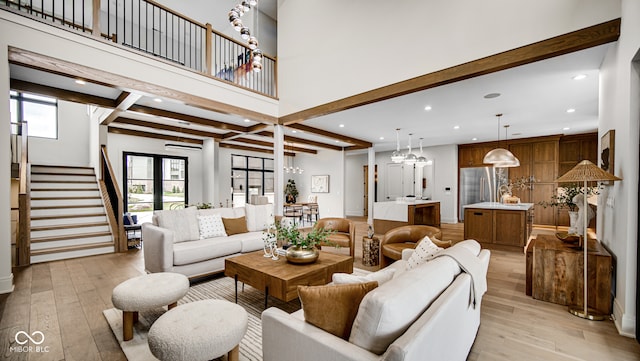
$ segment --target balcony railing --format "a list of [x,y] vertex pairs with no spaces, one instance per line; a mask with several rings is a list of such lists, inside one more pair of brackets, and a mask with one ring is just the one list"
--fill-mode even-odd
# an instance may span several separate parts
[[106,38],[127,47],[162,59],[270,97],[277,97],[276,70],[276,59],[265,55],[262,60],[263,66],[262,71],[258,73],[251,70],[251,50],[243,44],[227,36],[212,29],[210,24],[202,24],[150,0],[120,0],[115,2],[103,0],[0,0],[0,4],[6,8],[16,10],[55,24]]

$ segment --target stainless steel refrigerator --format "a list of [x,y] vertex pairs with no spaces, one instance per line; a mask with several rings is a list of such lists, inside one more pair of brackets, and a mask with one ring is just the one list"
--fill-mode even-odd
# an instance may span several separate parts
[[[491,167],[473,167],[469,168],[460,168],[460,191],[459,198],[460,202],[459,217],[460,221],[464,221],[464,206],[470,204],[485,202],[492,202],[496,201],[496,175],[495,168]],[[507,171],[503,167],[502,172]]]

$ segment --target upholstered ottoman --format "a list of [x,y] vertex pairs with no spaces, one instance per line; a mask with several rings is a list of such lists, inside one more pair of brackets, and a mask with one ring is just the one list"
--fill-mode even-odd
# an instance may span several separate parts
[[123,339],[126,341],[133,339],[133,323],[137,321],[139,311],[145,311],[168,305],[168,309],[171,309],[177,305],[177,301],[186,295],[189,289],[189,281],[187,277],[177,273],[163,272],[148,274],[133,278],[123,282],[114,288],[112,292],[112,302],[115,307],[123,311]]
[[244,308],[236,304],[223,300],[203,300],[182,305],[165,313],[156,320],[151,327],[148,334],[149,349],[153,355],[162,361],[178,361],[182,360],[195,361],[206,361],[228,354],[228,361],[239,361],[239,344],[246,332],[248,324],[248,315]]

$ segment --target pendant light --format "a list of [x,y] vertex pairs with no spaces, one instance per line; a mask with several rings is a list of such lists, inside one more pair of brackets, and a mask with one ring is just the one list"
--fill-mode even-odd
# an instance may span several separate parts
[[[520,166],[520,162],[509,150],[499,147],[490,151],[484,156],[483,163],[493,164],[492,165],[497,168],[510,167],[516,167]],[[498,119],[498,146],[500,142],[500,118],[503,114],[495,114]]]
[[404,159],[404,163],[408,165],[413,165],[416,163],[417,159],[416,155],[414,155],[411,151],[411,139],[412,133],[410,133],[409,136],[408,153],[406,154]]
[[391,156],[391,160],[395,163],[401,163],[405,160],[405,156],[404,154],[400,152],[399,133],[400,128],[396,128],[396,133],[397,147],[396,151],[393,152]]
[[420,138],[420,155],[417,159],[415,165],[420,168],[421,168],[427,165],[428,163],[427,159],[423,156],[422,142],[423,138]]

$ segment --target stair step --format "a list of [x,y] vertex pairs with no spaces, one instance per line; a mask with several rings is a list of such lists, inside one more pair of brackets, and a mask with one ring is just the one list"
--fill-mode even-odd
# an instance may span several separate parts
[[69,199],[87,199],[85,197],[101,198],[101,195],[98,189],[78,190],[73,189],[71,193],[66,189],[47,191],[35,190],[31,189],[31,200],[46,200]]
[[31,180],[31,183],[49,183],[68,184],[96,184],[96,180]]
[[32,188],[31,191],[32,195],[35,192],[75,192],[92,191],[96,191],[99,189],[97,186],[93,188]]
[[100,243],[74,246],[60,247],[35,251],[31,250],[31,263],[36,263],[64,259],[74,258],[100,254],[111,253],[115,252],[113,242],[104,242]]
[[93,206],[79,207],[77,206],[61,208],[57,207],[51,207],[35,209],[32,208],[31,213],[32,219],[38,217],[43,217],[63,215],[74,215],[93,214],[100,213],[104,214],[105,210],[103,204],[98,206]]
[[93,217],[106,216],[106,214],[104,213],[88,213],[86,214],[69,214],[61,215],[41,216],[31,217],[31,221],[38,220],[60,219],[65,218],[70,218],[89,217]]
[[44,168],[49,169],[53,168],[66,169],[82,169],[91,170],[95,169],[93,167],[83,166],[79,166],[59,165],[55,165],[37,164],[33,164],[32,167]]
[[101,197],[99,196],[71,196],[69,197],[31,197],[32,202],[33,201],[45,201],[64,200],[90,200],[101,199]]
[[31,170],[31,175],[43,175],[64,176],[79,176],[83,177],[90,176],[94,176],[94,174],[92,173],[84,173],[64,172],[51,172],[35,171]]
[[111,232],[94,232],[92,233],[85,233],[70,235],[59,236],[49,237],[39,237],[31,238],[31,243],[36,243],[49,242],[65,240],[73,239],[86,238],[98,237],[105,236],[111,236]]
[[78,182],[87,181],[96,182],[96,178],[94,174],[78,175],[54,174],[53,175],[32,173],[31,178],[32,182],[43,181],[69,181]]
[[[101,224],[99,225],[88,226],[82,227],[76,227],[56,228],[48,230],[32,230],[30,234],[31,238],[39,239],[41,238],[60,237],[64,237],[69,238],[78,235],[94,233],[111,233],[111,228],[106,224]],[[58,225],[56,225],[46,224],[40,227],[54,227]],[[63,224],[59,226],[68,226]]]
[[59,209],[80,208],[91,208],[102,207],[102,204],[90,204],[86,205],[65,205],[47,206],[43,206],[31,207],[31,210],[42,210]]
[[108,222],[93,222],[91,223],[79,223],[67,224],[55,225],[39,226],[31,227],[32,232],[44,231],[55,230],[67,229],[82,228],[91,227],[104,226],[108,226]]

